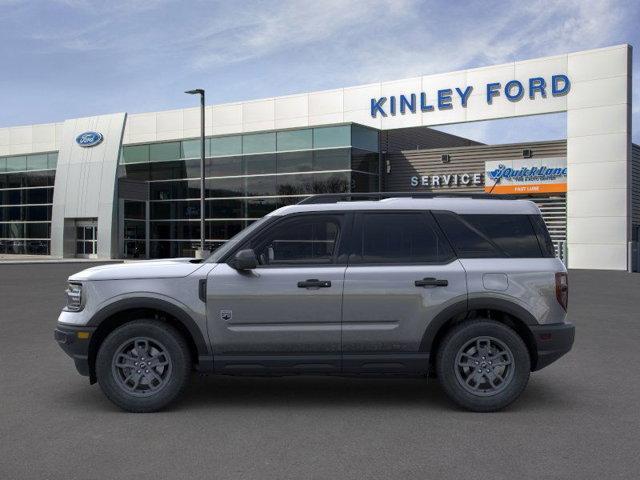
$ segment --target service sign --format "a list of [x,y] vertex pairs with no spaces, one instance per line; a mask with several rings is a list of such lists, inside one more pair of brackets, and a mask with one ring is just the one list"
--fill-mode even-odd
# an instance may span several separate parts
[[544,158],[516,159],[510,160],[489,161],[485,162],[485,184],[484,189],[486,193],[497,194],[526,194],[567,192],[567,164],[566,157],[546,157]]

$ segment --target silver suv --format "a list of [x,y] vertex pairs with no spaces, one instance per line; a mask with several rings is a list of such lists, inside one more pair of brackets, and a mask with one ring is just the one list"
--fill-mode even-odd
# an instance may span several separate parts
[[98,383],[108,398],[123,409],[135,412],[157,411],[176,399],[186,386],[193,370],[232,375],[299,375],[436,376],[449,397],[460,406],[475,411],[494,411],[509,405],[523,392],[531,372],[545,367],[571,349],[575,329],[566,319],[568,293],[567,270],[557,257],[538,207],[531,201],[444,197],[341,201],[339,196],[318,197],[276,210],[248,227],[204,260],[184,259],[138,262],[89,268],[68,278],[67,305],[60,314],[54,337],[74,361],[78,371]]

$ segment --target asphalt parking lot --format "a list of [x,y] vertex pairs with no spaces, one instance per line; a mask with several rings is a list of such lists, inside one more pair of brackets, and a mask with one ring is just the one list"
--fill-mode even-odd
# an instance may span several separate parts
[[506,411],[492,414],[467,413],[453,407],[435,382],[422,379],[261,378],[195,377],[184,399],[168,411],[147,415],[123,413],[106,400],[97,385],[89,386],[51,336],[62,301],[65,278],[88,264],[0,265],[0,478],[7,479],[165,479],[321,479],[338,478],[361,479],[547,479],[638,479],[640,439],[640,273],[573,271],[570,275],[570,317],[577,327],[575,350],[555,364],[533,375],[524,396]]

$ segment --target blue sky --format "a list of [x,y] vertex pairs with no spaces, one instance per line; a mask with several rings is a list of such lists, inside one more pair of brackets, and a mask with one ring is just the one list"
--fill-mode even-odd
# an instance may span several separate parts
[[[354,0],[257,0],[235,1],[112,0],[106,1],[72,0],[25,1],[0,0],[0,63],[5,67],[0,74],[0,126],[53,122],[81,116],[122,111],[132,113],[194,106],[194,99],[182,93],[186,88],[205,87],[209,104],[269,97],[430,74],[624,43],[634,44],[634,79],[640,78],[640,3],[636,0],[545,1],[507,2],[480,1]],[[442,129],[490,143],[559,138],[566,136],[564,114],[450,126]],[[634,141],[640,141],[640,89],[634,81]]]

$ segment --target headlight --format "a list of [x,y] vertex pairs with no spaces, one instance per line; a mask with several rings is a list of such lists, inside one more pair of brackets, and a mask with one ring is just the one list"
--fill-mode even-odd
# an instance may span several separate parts
[[67,288],[65,291],[67,300],[66,310],[76,312],[81,311],[83,307],[82,300],[82,285],[77,283],[68,283]]

